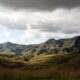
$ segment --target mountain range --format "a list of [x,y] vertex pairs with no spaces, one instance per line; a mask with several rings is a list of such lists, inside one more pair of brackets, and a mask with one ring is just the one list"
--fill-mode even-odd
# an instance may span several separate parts
[[24,80],[22,79],[27,80],[80,80],[80,36],[76,36],[76,37],[65,39],[61,39],[57,40],[53,39],[50,39],[40,44],[29,45],[25,45],[17,44],[9,42],[1,43],[0,46],[0,72],[1,70],[0,75],[0,79],[2,80],[6,79],[7,80]]
[[13,54],[11,53],[16,54],[20,54],[18,55],[22,54],[22,52],[27,50],[35,46],[33,45],[25,45],[17,44],[9,42],[4,42],[6,43],[1,43],[0,46],[0,53],[3,54],[8,54],[7,51],[8,51],[12,52],[9,54]]
[[46,54],[53,54],[68,53],[76,53],[80,52],[80,36],[76,36],[76,37],[65,39],[61,39],[57,40],[53,39],[49,39],[49,40],[43,43],[39,44],[29,45],[25,45],[17,44],[9,42],[1,43],[0,46],[0,54],[7,55],[14,55],[14,54],[18,55],[22,55],[28,58],[31,58],[39,55]]
[[29,57],[31,57],[29,58],[34,57],[38,55],[45,54],[56,54],[65,53],[63,54],[68,53],[79,53],[80,51],[80,36],[76,36],[76,37],[65,39],[61,39],[57,40],[53,39],[49,39],[49,40],[43,43],[39,44],[36,46],[27,50],[28,51],[24,52],[25,56],[29,55],[27,56]]

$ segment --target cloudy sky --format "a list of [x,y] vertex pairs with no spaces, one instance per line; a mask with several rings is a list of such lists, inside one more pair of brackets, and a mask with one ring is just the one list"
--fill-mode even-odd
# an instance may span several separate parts
[[0,43],[8,41],[21,44],[34,44],[43,42],[51,38],[59,39],[62,38],[67,38],[72,37],[78,35],[80,35],[80,0],[0,0]]

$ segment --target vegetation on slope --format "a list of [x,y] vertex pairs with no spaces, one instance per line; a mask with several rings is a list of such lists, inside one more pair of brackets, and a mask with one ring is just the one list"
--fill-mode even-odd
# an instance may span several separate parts
[[[28,80],[26,79],[31,80],[79,80],[80,78],[80,54],[76,54],[76,53],[74,54],[52,54],[44,55],[36,56],[36,57],[31,59],[28,63],[25,63],[25,61],[23,62],[20,61],[18,66],[14,67],[16,68],[12,67],[7,67],[1,66],[0,69],[0,79],[5,80]],[[4,61],[1,57],[0,59],[0,63],[2,61],[6,62],[7,60],[7,64],[6,65],[10,66],[12,65],[7,65],[10,63],[8,62],[11,62],[10,64],[13,62],[14,63],[16,63],[14,65],[18,64],[17,61],[10,61],[5,59]],[[23,63],[25,64],[20,67],[20,63],[21,64]]]
[[[19,47],[21,45],[18,45],[18,46],[18,50],[16,46],[16,48],[15,47],[15,44],[7,43],[6,46],[2,44],[0,46],[0,79],[3,80],[80,80],[80,37],[76,37],[74,38],[69,39],[65,39],[57,40],[51,39],[45,42],[46,43],[39,44],[33,47],[30,47],[27,51],[23,49],[22,51],[21,48],[23,47]],[[17,51],[20,51],[20,53],[16,53],[15,51]],[[14,47],[15,49],[16,50],[14,51],[13,49]]]

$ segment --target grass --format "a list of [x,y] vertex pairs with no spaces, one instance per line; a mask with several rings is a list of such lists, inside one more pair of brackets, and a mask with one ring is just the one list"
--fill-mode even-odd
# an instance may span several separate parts
[[[0,68],[0,69],[2,72],[0,75],[0,80],[54,80],[52,79],[59,80],[57,79],[62,80],[64,80],[64,78],[57,74],[58,75],[54,74],[52,76],[48,74],[47,73],[47,69],[46,71],[45,69],[46,73],[45,72],[43,76],[43,71],[41,70],[36,71],[38,70],[32,70],[35,72],[30,71],[26,71],[13,69],[14,70],[10,69],[6,69]],[[34,75],[34,73],[35,73],[35,74]]]
[[32,64],[35,63],[33,64],[40,63],[38,64],[48,62],[50,61],[50,62],[54,60],[56,59],[54,58],[59,58],[59,57],[67,55],[68,54],[50,54],[44,55],[45,54],[38,56],[37,56],[31,59],[29,62]]
[[[25,65],[19,68],[20,67],[13,68],[9,68],[1,66],[0,69],[0,80],[80,80],[80,54],[55,54],[57,55],[51,54],[47,54],[49,55],[44,55],[36,56],[36,57],[31,59],[27,64],[25,63],[24,63]],[[2,58],[0,58],[0,63],[1,61],[2,60],[4,59]],[[3,61],[9,61],[7,60],[11,61],[8,59],[8,60],[6,59]],[[16,63],[14,60],[10,62]]]

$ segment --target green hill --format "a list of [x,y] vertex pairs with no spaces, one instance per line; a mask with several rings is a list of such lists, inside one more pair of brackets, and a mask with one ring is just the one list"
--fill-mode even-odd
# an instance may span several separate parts
[[27,80],[27,79],[30,80],[79,80],[80,78],[80,54],[74,53],[76,54],[72,53],[74,54],[53,54],[43,55],[37,56],[33,58],[30,60],[28,61],[30,62],[12,60],[0,58],[0,79],[4,80],[3,78],[7,79],[8,80],[15,80],[13,79],[18,80],[24,80],[22,79]]
[[[16,44],[17,45],[15,48],[15,44],[10,43],[7,43],[7,45],[1,44],[0,47],[0,79],[3,80],[80,80],[80,37],[78,36],[76,37],[67,39],[63,39],[57,40],[51,39],[41,44],[36,45],[32,45],[34,46],[27,48],[28,49],[24,50],[26,48],[18,47],[21,46]],[[18,53],[19,51],[21,53]],[[22,49],[23,51],[20,50]],[[17,50],[18,52],[16,52]]]
[[51,39],[41,44],[39,44],[36,46],[27,50],[28,51],[24,51],[24,54],[22,54],[28,58],[30,58],[43,54],[56,54],[65,53],[63,54],[68,53],[79,53],[80,51],[80,36],[78,36],[76,37],[67,39],[63,39],[57,40]]

